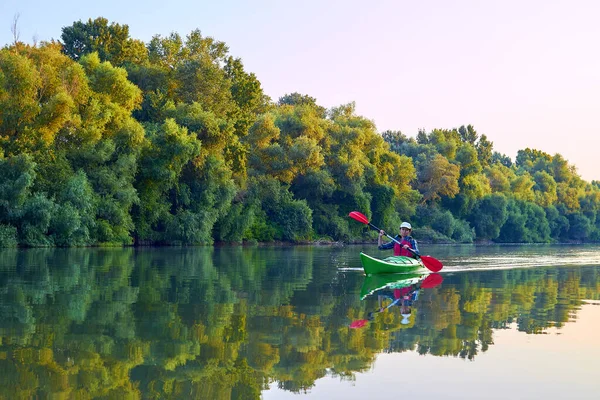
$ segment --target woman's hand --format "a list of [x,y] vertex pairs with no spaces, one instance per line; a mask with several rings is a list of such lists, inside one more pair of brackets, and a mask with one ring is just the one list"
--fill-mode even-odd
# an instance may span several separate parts
[[379,235],[380,238],[385,235],[385,231],[384,230],[380,230]]

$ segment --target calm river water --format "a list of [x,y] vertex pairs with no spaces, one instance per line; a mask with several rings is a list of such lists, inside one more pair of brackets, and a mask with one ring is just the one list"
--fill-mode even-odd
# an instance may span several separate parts
[[441,274],[368,279],[362,274],[359,251],[382,257],[390,253],[378,251],[374,244],[337,247],[238,247],[4,250],[0,251],[0,399],[299,399],[352,399],[406,397],[425,399],[597,399],[600,392],[597,364],[600,357],[600,246],[533,245],[523,246],[421,246],[421,253],[432,255],[445,264]]

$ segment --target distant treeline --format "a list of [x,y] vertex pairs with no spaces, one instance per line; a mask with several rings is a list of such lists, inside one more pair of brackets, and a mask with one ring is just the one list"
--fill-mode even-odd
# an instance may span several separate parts
[[174,33],[167,37],[156,36],[147,44],[129,37],[129,27],[98,18],[63,28],[61,40],[30,45],[18,41],[0,50],[0,246],[73,246],[151,244],[210,244],[216,241],[234,242],[305,241],[319,240],[356,241],[370,237],[364,226],[346,217],[349,211],[360,210],[380,226],[395,229],[403,219],[414,223],[416,237],[422,240],[469,243],[478,240],[513,242],[600,241],[600,182],[586,183],[560,154],[550,155],[535,149],[519,150],[515,161],[493,150],[493,142],[470,126],[419,132],[414,140],[397,131],[378,133],[372,120],[356,115],[353,102],[326,110],[308,95],[287,94],[275,102],[265,95],[257,76],[246,71],[240,59],[229,56],[227,45],[193,30],[185,39]]

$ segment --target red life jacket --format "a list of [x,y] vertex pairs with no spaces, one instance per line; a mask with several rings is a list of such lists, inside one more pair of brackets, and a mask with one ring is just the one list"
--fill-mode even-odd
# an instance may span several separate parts
[[406,244],[410,248],[412,248],[411,244],[408,240],[404,239],[399,243],[401,244],[395,243],[394,244],[394,255],[397,256],[403,256],[414,257],[414,254],[408,250],[407,250],[402,247]]
[[413,288],[412,284],[411,286],[406,287],[398,289],[394,289],[394,299],[405,298],[403,299],[408,299],[407,295],[408,296],[411,292],[412,287]]

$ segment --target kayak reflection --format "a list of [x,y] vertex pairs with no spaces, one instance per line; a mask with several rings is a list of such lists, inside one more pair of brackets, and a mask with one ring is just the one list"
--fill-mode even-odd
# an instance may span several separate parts
[[400,323],[404,325],[409,324],[412,313],[412,307],[414,302],[418,300],[419,293],[421,289],[432,288],[442,283],[443,279],[440,274],[435,273],[431,274],[386,274],[366,276],[361,289],[361,301],[372,296],[377,296],[379,306],[377,310],[367,313],[367,319],[354,321],[350,324],[350,328],[359,328],[364,326],[370,321],[374,320],[376,314],[384,312],[395,306],[399,307],[402,318]]

